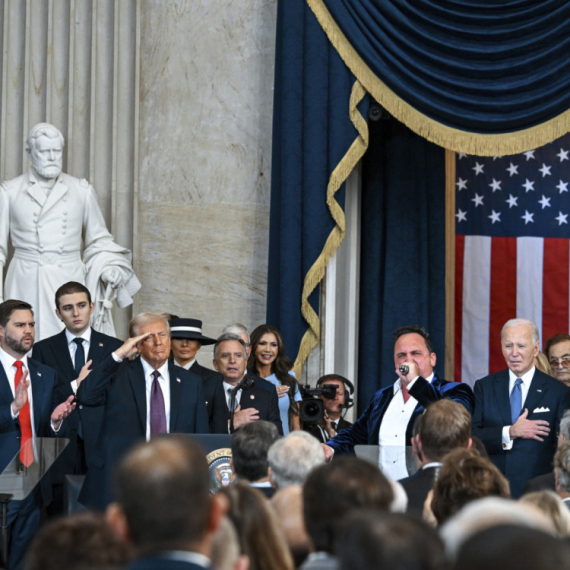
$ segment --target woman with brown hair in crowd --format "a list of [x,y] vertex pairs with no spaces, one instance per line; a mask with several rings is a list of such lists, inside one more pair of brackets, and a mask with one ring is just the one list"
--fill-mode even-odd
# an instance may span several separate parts
[[283,430],[283,435],[287,435],[291,431],[301,429],[299,414],[299,406],[298,402],[302,400],[297,380],[291,369],[293,363],[286,355],[283,340],[277,328],[269,324],[264,324],[257,327],[252,333],[250,338],[251,346],[251,351],[248,361],[248,370],[253,374],[265,379],[275,385],[279,399],[279,407]]

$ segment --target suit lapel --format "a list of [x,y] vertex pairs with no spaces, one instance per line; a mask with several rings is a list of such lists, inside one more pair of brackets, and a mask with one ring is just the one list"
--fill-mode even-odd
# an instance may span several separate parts
[[92,360],[96,363],[102,360],[102,356],[105,346],[105,341],[104,336],[99,333],[92,328],[89,352],[86,360]]
[[62,332],[54,336],[50,347],[56,357],[55,361],[60,363],[62,374],[67,378],[75,379],[75,373],[68,346],[65,328]]
[[28,193],[39,205],[43,207],[46,201],[46,195],[37,182],[30,180],[30,184],[27,188]]
[[32,390],[33,398],[34,424],[36,437],[41,435],[40,420],[42,416],[41,406],[47,402],[51,405],[51,398],[49,399],[45,398],[46,385],[46,381],[42,378],[41,374],[38,370],[36,364],[30,359],[28,359],[28,367]]
[[537,407],[541,399],[546,395],[547,389],[547,383],[537,369],[535,372],[528,391],[527,397],[523,405],[523,412],[526,407],[530,416],[535,408]]
[[377,407],[378,413],[377,417],[374,419],[371,433],[369,433],[369,444],[378,444],[379,440],[379,436],[380,424],[388,406],[394,395],[394,390],[393,386],[389,386],[388,388],[383,391],[380,401]]
[[131,363],[128,370],[129,378],[135,399],[136,405],[138,410],[139,418],[143,427],[143,433],[146,433],[147,410],[146,407],[146,384],[143,367],[139,356],[139,358]]
[[0,401],[3,405],[10,404],[14,399],[14,395],[11,390],[9,382],[3,366],[0,363]]
[[170,432],[172,433],[176,431],[176,427],[180,402],[182,394],[182,381],[179,367],[169,362],[168,366],[170,379]]
[[495,391],[495,400],[498,404],[498,408],[502,418],[502,425],[506,426],[512,424],[511,413],[509,387],[509,371],[506,370],[499,373],[496,378],[494,387]]
[[64,183],[61,177],[56,183],[49,193],[46,200],[41,212],[40,217],[44,215],[66,194],[68,190],[68,186]]

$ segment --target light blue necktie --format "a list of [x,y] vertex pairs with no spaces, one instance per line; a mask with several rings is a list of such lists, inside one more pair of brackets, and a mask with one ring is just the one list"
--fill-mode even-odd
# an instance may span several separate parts
[[522,378],[517,378],[514,386],[510,396],[511,415],[512,425],[514,425],[518,419],[521,413],[522,409],[522,388],[521,390]]

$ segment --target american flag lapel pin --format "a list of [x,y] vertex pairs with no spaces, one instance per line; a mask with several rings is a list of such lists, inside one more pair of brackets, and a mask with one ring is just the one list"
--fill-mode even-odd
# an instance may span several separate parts
[[177,377],[176,379],[178,383],[179,382],[180,383],[181,382],[180,378]]
[[37,372],[37,376],[40,376],[41,378],[41,373],[39,372]]
[[254,395],[250,395],[250,399],[253,399],[251,400],[255,399],[255,396]]
[[104,346],[103,343],[99,343],[99,346],[102,347]]

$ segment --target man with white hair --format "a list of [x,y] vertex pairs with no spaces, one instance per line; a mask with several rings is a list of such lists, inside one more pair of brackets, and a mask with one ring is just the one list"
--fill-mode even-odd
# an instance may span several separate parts
[[302,485],[311,470],[325,462],[325,454],[320,442],[314,437],[303,431],[293,431],[285,437],[275,442],[270,448],[268,454],[268,459],[272,484],[279,490],[292,485]]
[[501,333],[502,350],[508,369],[488,376],[477,381],[474,386],[475,406],[473,417],[473,435],[482,440],[492,461],[509,481],[513,498],[519,498],[528,480],[551,470],[553,457],[556,450],[558,427],[564,411],[570,407],[570,389],[560,382],[536,369],[534,360],[540,348],[538,329],[534,323],[525,319],[512,319],[505,324]]
[[[4,182],[0,188],[0,273],[7,260],[9,237],[14,249],[13,258],[8,269],[4,290],[4,299],[23,299],[33,306],[36,316],[36,339],[40,340],[59,333],[63,327],[53,310],[54,296],[57,289],[66,282],[73,281],[86,285],[90,291],[97,311],[102,307],[107,318],[97,324],[96,329],[112,336],[114,332],[109,302],[103,306],[107,284],[111,285],[120,307],[125,307],[132,303],[132,297],[140,287],[140,283],[134,274],[131,263],[131,252],[115,243],[105,224],[93,187],[84,179],[79,179],[62,172],[62,161],[64,141],[62,133],[51,124],[39,123],[32,128],[27,139],[26,150],[31,161],[30,170],[15,179]],[[0,302],[2,299],[2,282],[0,278]]]

